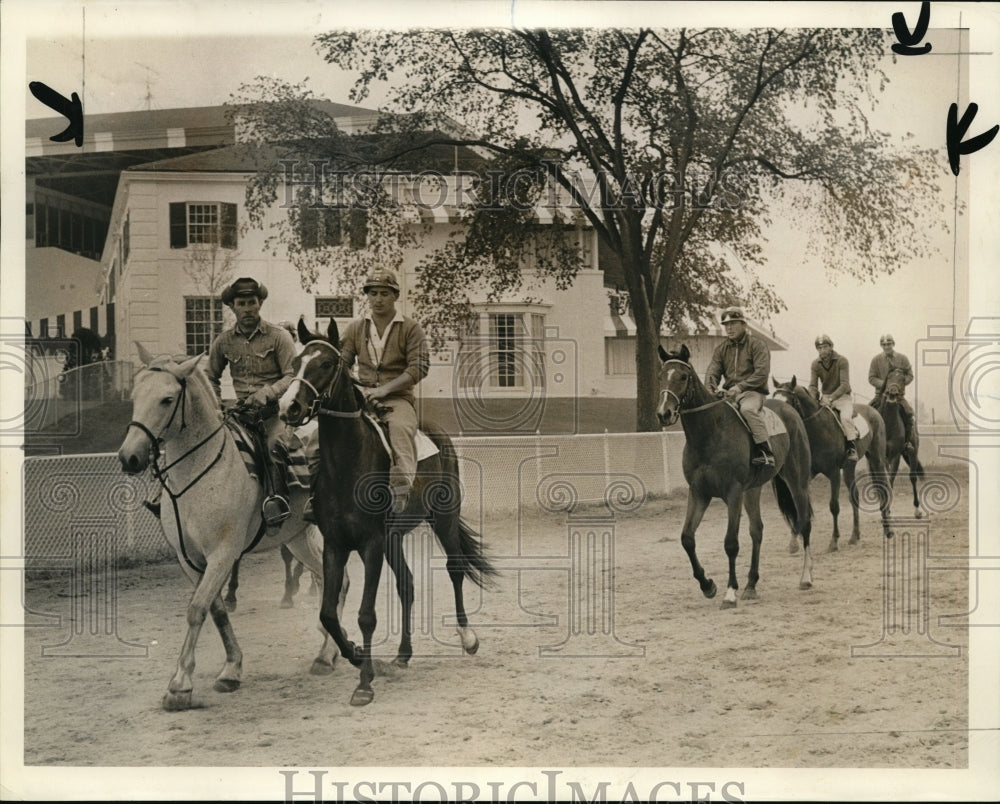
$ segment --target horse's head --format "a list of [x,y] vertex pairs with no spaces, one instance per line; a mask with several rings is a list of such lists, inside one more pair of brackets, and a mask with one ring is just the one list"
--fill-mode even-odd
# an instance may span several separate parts
[[686,345],[682,345],[678,352],[668,352],[659,345],[658,350],[662,362],[659,374],[659,401],[656,412],[662,427],[674,424],[679,418],[681,409],[688,404],[692,388],[697,380],[693,367],[689,363],[690,354]]
[[305,346],[293,363],[295,374],[294,379],[279,401],[279,415],[282,420],[293,426],[300,426],[314,416],[322,400],[334,398],[346,388],[353,389],[346,364],[341,355],[339,333],[335,320],[331,318],[326,337],[309,331],[301,318],[298,323],[299,341]]
[[896,403],[903,394],[905,386],[905,375],[902,369],[892,369],[888,375],[886,380],[884,393],[887,400],[892,403]]
[[802,416],[810,414],[816,406],[816,402],[810,395],[807,389],[797,383],[797,379],[794,374],[789,382],[780,383],[772,375],[772,379],[775,389],[771,394],[774,398],[789,404]]
[[188,382],[204,354],[177,363],[166,357],[153,358],[144,349],[139,352],[141,359],[149,365],[139,372],[134,381],[132,393],[133,413],[118,455],[123,471],[134,475],[148,468],[150,452],[159,452],[159,444],[167,440],[186,426],[186,413],[185,404]]

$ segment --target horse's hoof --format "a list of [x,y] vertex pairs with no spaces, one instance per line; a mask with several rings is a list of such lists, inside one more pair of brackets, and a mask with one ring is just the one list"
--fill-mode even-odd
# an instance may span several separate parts
[[370,688],[363,688],[359,686],[354,692],[349,703],[353,706],[358,707],[367,705],[374,699],[374,691]]
[[331,675],[334,671],[334,662],[329,662],[318,658],[313,661],[309,671],[310,675],[323,676]]
[[180,692],[172,692],[168,691],[164,696],[162,703],[163,708],[168,711],[183,711],[191,708],[192,690]]
[[474,655],[478,652],[479,646],[479,640],[475,639],[471,645],[467,645],[463,643],[463,649],[466,654],[470,655]]
[[919,509],[915,509],[915,518],[920,519],[922,519],[924,515],[923,511]]
[[812,582],[800,581],[799,586],[799,590],[807,590],[812,588]]
[[723,599],[720,608],[724,610],[727,609],[737,608],[737,602],[734,600]]
[[397,656],[391,663],[391,666],[398,669],[404,670],[408,669],[408,659],[406,658]]
[[788,550],[789,554],[793,555],[797,553],[799,548],[797,541],[793,539],[789,544]]
[[827,553],[833,553],[838,551],[838,545],[836,541],[832,541],[829,545],[827,549]]
[[465,628],[459,627],[455,630],[460,639],[464,652],[470,655],[474,655],[478,651],[479,645],[479,641],[474,631],[468,627]]
[[886,532],[885,536],[886,540],[891,540],[894,536],[894,531],[890,530]]
[[227,693],[236,691],[241,685],[240,680],[219,678],[214,683],[213,687],[216,692]]
[[858,536],[852,536],[849,540],[849,544],[853,545],[858,543],[860,541],[860,537]]
[[287,598],[283,598],[279,604],[281,609],[290,609],[294,607],[294,600]]
[[717,593],[717,586],[713,580],[709,579],[706,584],[702,587],[702,591],[705,597],[709,599],[714,598]]
[[226,610],[231,613],[235,611],[237,607],[237,601],[234,599],[230,599],[226,598],[224,602]]
[[741,599],[746,600],[756,600],[758,597],[755,589],[751,588],[746,588],[741,596]]

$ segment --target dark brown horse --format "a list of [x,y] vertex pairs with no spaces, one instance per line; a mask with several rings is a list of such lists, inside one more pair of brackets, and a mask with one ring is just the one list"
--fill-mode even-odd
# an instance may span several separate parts
[[920,506],[917,484],[918,478],[924,477],[924,469],[918,458],[919,438],[916,427],[912,428],[912,445],[910,449],[905,448],[905,429],[901,401],[904,387],[903,372],[897,369],[892,371],[887,378],[878,409],[886,425],[886,460],[890,490],[892,489],[901,459],[905,461],[909,469],[909,477],[912,488],[914,513],[915,518],[922,518],[923,512]]
[[[401,642],[393,665],[406,667],[411,657],[413,579],[402,549],[402,537],[422,520],[428,521],[447,555],[446,565],[453,585],[459,636],[465,653],[474,654],[479,643],[465,613],[462,588],[465,577],[480,586],[496,571],[484,555],[477,535],[460,519],[461,495],[457,455],[447,434],[428,432],[440,452],[421,461],[406,509],[399,515],[391,513],[391,496],[388,480],[390,457],[375,426],[363,414],[363,398],[340,354],[337,324],[331,319],[326,339],[311,333],[300,319],[299,336],[304,348],[294,361],[295,378],[280,401],[280,415],[289,425],[300,426],[315,414],[319,423],[320,464],[314,483],[314,513],[324,538],[322,623],[329,625],[343,655],[360,670],[360,681],[350,703],[358,707],[372,701],[374,669],[370,646],[376,623],[375,605],[384,557],[394,573],[403,612]],[[366,571],[358,622],[363,638],[362,648],[345,638],[337,609],[342,574],[351,550],[359,553]]]
[[801,535],[804,548],[804,561],[799,587],[806,590],[812,586],[810,538],[812,511],[809,495],[810,457],[808,437],[801,419],[791,406],[778,400],[766,400],[765,405],[777,415],[787,431],[770,438],[775,466],[751,466],[752,438],[734,407],[708,391],[689,362],[689,351],[684,345],[678,353],[666,353],[661,346],[660,397],[657,413],[662,425],[673,424],[680,417],[686,438],[682,463],[684,475],[689,487],[688,503],[681,539],[703,594],[710,599],[716,595],[716,585],[706,574],[695,553],[695,532],[711,500],[719,497],[728,505],[728,525],[725,537],[725,551],[729,560],[729,577],[723,608],[735,607],[737,584],[735,565],[739,549],[738,537],[742,506],[749,516],[752,547],[750,570],[743,599],[756,599],[756,584],[759,578],[759,556],[763,530],[760,508],[760,491],[763,484],[771,480],[782,513],[795,535]]
[[[829,509],[833,518],[833,533],[828,552],[837,551],[840,534],[838,524],[841,477],[849,493],[853,517],[853,527],[849,543],[854,544],[860,540],[859,513],[859,490],[855,478],[857,462],[846,460],[846,441],[839,419],[839,413],[815,399],[804,386],[798,385],[794,375],[789,382],[781,384],[774,380],[775,387],[772,396],[790,404],[801,416],[809,437],[813,477],[822,473],[830,482],[830,495]],[[859,458],[867,458],[869,475],[873,481],[869,490],[878,497],[884,536],[891,539],[892,534],[889,522],[889,495],[884,480],[886,469],[885,425],[879,413],[868,405],[854,404],[854,412],[868,425],[868,432],[857,440],[856,446]],[[789,552],[797,552],[797,541],[793,538]]]

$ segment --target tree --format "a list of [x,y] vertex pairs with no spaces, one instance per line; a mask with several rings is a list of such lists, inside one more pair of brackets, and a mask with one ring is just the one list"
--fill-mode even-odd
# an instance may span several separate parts
[[216,302],[222,291],[234,278],[238,254],[235,250],[221,247],[217,241],[190,244],[182,268],[200,292],[209,296],[208,315],[208,325],[209,341],[221,333],[223,322],[222,317],[216,317]]
[[[776,211],[789,208],[819,246],[828,272],[870,280],[930,251],[929,231],[943,225],[929,214],[943,168],[926,152],[898,147],[886,133],[873,130],[866,114],[888,81],[880,67],[890,40],[879,30],[487,30],[336,31],[316,37],[317,46],[328,63],[358,75],[350,100],[362,103],[375,83],[390,82],[388,112],[378,122],[383,146],[364,155],[371,163],[387,164],[439,146],[475,146],[493,155],[477,206],[470,213],[464,234],[422,261],[416,301],[436,326],[459,323],[469,301],[462,288],[486,285],[494,296],[522,290],[525,235],[534,223],[523,202],[539,200],[554,187],[575,203],[619,268],[636,324],[637,430],[656,429],[660,329],[704,325],[720,306],[740,300],[763,318],[783,308],[779,294],[763,279],[765,231]],[[566,286],[580,267],[566,237],[575,221],[548,228],[558,245],[539,268]],[[462,122],[457,134],[441,130],[444,115]],[[297,143],[319,141],[315,128],[304,130]]]

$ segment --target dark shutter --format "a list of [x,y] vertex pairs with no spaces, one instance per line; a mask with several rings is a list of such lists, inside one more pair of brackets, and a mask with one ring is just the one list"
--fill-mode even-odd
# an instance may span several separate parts
[[341,244],[343,236],[342,233],[341,210],[334,208],[326,208],[322,210],[325,229],[324,234],[324,245],[329,246],[337,246]]
[[230,203],[221,203],[221,245],[223,248],[234,249],[237,247],[237,205]]
[[355,250],[365,248],[367,243],[367,211],[363,209],[352,209],[350,212],[350,247]]
[[299,237],[301,247],[307,249],[316,248],[321,245],[320,240],[319,226],[321,210],[304,207],[299,209],[298,219]]
[[170,248],[185,248],[187,244],[187,206],[185,202],[169,203]]

